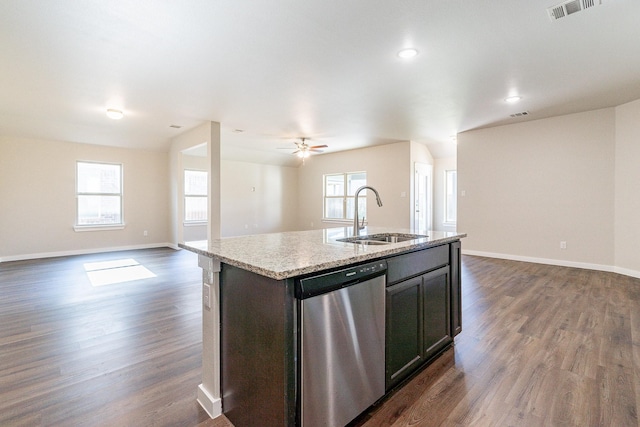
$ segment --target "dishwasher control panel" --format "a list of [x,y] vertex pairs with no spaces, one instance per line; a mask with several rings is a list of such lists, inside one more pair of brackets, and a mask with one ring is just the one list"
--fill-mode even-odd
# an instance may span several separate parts
[[381,260],[365,264],[353,266],[347,268],[310,277],[296,280],[296,297],[300,299],[304,299],[325,293],[351,285],[385,273],[387,269],[387,264],[385,260]]

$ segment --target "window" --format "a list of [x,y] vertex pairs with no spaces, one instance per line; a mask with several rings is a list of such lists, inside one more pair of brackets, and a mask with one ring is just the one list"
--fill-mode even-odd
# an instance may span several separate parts
[[457,219],[457,170],[446,170],[445,173],[445,223],[455,224]]
[[[366,185],[366,172],[349,172],[351,173],[330,174],[324,176],[324,219],[343,220],[353,219],[354,209],[354,198],[356,190],[360,187]],[[360,197],[358,208],[360,217],[366,217],[366,197]],[[359,194],[362,196],[366,196],[366,189]]]
[[188,170],[184,170],[184,194],[185,198],[184,209],[184,222],[205,222],[208,220],[207,201],[208,175],[207,171]]
[[116,164],[85,162],[77,162],[76,194],[77,198],[77,226],[107,226],[123,224],[122,203],[122,164]]

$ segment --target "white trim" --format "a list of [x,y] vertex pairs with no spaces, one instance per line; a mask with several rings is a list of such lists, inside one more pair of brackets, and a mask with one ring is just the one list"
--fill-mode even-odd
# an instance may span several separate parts
[[105,231],[120,230],[124,229],[126,225],[123,222],[122,224],[104,225],[74,225],[73,227],[75,232],[96,231]]
[[215,418],[222,415],[222,402],[220,398],[215,398],[204,388],[203,384],[199,384],[197,391],[197,401],[205,411],[211,418]]
[[168,247],[175,250],[182,250],[176,244],[166,243],[155,243],[149,244],[114,247],[75,250],[38,253],[24,254],[0,257],[0,263],[4,262],[36,259],[45,258],[69,256],[81,255],[105,252],[110,252],[132,250],[147,249],[163,247]]
[[640,271],[637,271],[619,267],[614,267],[614,272],[627,276],[635,278],[640,278]]
[[330,224],[343,225],[347,226],[351,225],[352,227],[353,223],[353,219],[331,219],[323,218],[322,217],[321,222]]
[[[612,266],[597,264],[579,262],[563,260],[530,257],[524,256],[505,254],[479,251],[467,250],[463,249],[461,254],[468,255],[495,258],[535,263],[568,267],[587,269],[608,272],[614,272],[635,277],[640,277],[640,276],[634,276],[630,273],[639,274],[640,273],[622,269]],[[627,273],[623,273],[622,270],[627,271]]]
[[184,221],[182,226],[189,227],[201,226],[205,226],[209,223],[206,221]]
[[[79,196],[87,196],[91,195],[104,196],[116,196],[120,198],[120,218],[122,227],[124,229],[124,218],[125,220],[124,211],[124,163],[120,162],[105,162],[89,160],[76,160],[75,175],[76,173],[75,182],[76,213],[75,214],[77,223],[79,219]],[[79,192],[78,166],[82,163],[87,164],[119,166],[120,178],[120,191],[117,193],[95,193]],[[83,230],[75,229],[77,227],[83,227],[80,225],[76,225],[74,226],[75,231],[97,231],[95,230]],[[90,227],[109,226],[108,224],[106,225],[102,225],[88,226]]]

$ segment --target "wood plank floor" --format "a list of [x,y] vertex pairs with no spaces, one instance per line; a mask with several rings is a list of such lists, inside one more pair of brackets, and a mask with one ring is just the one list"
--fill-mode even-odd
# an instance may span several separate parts
[[[195,400],[201,372],[201,273],[194,253],[165,249],[147,250],[7,263],[0,263],[0,426],[195,426],[209,418]],[[98,287],[92,286],[83,267],[83,263],[134,258],[158,277]]]
[[364,426],[638,426],[638,398],[640,394],[640,280],[609,273],[485,258],[463,256],[463,332],[456,338],[455,347],[355,424]]
[[[201,366],[201,273],[194,253],[164,249],[4,263],[0,264],[0,426],[142,426],[231,427],[223,416],[211,421],[195,401]],[[361,426],[637,426],[640,397],[640,280],[615,274],[510,261],[463,256],[463,331],[456,339],[455,347],[352,425]],[[92,288],[82,264],[132,257],[158,276],[154,278]]]

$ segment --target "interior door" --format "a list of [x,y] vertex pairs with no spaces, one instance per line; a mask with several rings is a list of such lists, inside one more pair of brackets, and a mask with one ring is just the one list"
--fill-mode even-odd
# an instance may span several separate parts
[[432,194],[432,165],[416,162],[414,168],[415,172],[414,187],[414,229],[424,231],[432,229],[432,213],[433,209]]

